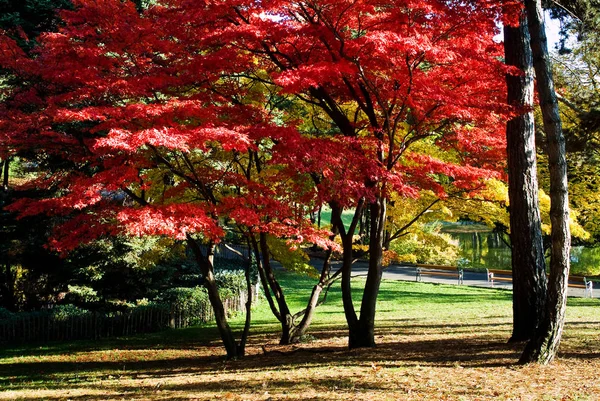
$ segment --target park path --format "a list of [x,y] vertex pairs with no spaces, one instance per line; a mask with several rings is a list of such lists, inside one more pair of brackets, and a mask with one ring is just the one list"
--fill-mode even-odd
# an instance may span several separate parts
[[[498,281],[492,284],[488,282],[486,273],[464,271],[463,285],[492,288],[498,288],[512,291],[512,282],[502,281]],[[416,281],[416,268],[412,266],[393,264],[385,268],[383,274],[383,279],[410,281]],[[422,275],[422,282],[458,285],[458,280],[450,277],[430,275]],[[366,276],[368,265],[366,262],[358,261],[353,265],[353,276]],[[584,297],[584,289],[568,287],[568,296],[573,297]],[[319,269],[322,264],[322,260],[316,259],[312,259],[311,264]],[[595,299],[600,297],[600,288],[594,288],[593,294]],[[334,266],[339,265],[341,262],[333,262]]]

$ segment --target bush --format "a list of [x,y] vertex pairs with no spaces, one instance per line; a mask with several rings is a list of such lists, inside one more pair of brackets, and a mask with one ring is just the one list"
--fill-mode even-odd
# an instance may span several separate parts
[[0,320],[9,320],[13,318],[16,314],[4,308],[0,307]]
[[[215,273],[226,272],[235,272],[241,275],[245,282],[245,270],[248,262],[237,259],[226,259],[223,258],[215,260]],[[258,281],[258,270],[256,264],[255,258],[251,255],[250,275],[252,284],[256,284]],[[242,290],[245,289],[245,284],[241,288]]]
[[178,287],[176,288],[171,288],[165,291],[156,298],[155,302],[165,306],[172,310],[174,309],[183,315],[187,316],[186,323],[192,325],[204,323],[206,320],[207,313],[210,313],[211,307],[206,290],[201,287],[185,288],[187,287]]
[[245,275],[244,271],[238,270],[223,270],[215,273],[215,280],[219,289],[222,294],[226,292],[234,294],[238,294],[241,292],[246,291],[246,282]]
[[61,321],[67,320],[71,318],[78,317],[88,316],[91,312],[87,310],[83,309],[71,304],[65,304],[63,305],[58,305],[51,309],[50,313],[52,317],[56,320]]
[[66,301],[75,304],[83,305],[87,304],[100,301],[97,291],[92,288],[88,286],[82,285],[68,285],[68,292],[66,296]]
[[448,265],[457,266],[459,259],[459,250],[458,241],[453,239],[449,234],[440,233],[440,226],[431,225],[423,227],[421,231],[417,231],[393,241],[390,247],[396,254],[396,261],[401,262],[422,263]]
[[209,303],[208,295],[205,289],[201,287],[186,288],[186,287],[169,288],[161,293],[155,300],[156,303],[173,306],[184,309],[190,308],[191,309],[199,308]]

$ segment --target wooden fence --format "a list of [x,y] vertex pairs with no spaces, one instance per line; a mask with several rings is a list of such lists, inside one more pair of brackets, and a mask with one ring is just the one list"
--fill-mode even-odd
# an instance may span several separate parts
[[[207,303],[196,309],[186,308],[155,306],[139,307],[126,312],[95,313],[59,319],[49,313],[27,314],[18,315],[10,319],[0,320],[0,343],[62,341],[86,339],[95,339],[118,336],[125,336],[159,331],[169,328],[183,328],[198,324],[210,322],[215,318],[211,305]],[[245,310],[247,294],[243,292],[238,296],[223,300],[226,312],[230,316]]]

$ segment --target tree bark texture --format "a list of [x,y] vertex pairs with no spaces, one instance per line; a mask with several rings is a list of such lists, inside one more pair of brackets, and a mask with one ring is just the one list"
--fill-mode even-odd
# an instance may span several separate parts
[[556,94],[555,93],[543,19],[543,12],[540,0],[525,0],[531,38],[530,42],[532,51],[537,81],[538,92],[547,141],[550,181],[550,190],[551,206],[550,215],[552,227],[551,232],[551,250],[550,273],[548,285],[548,294],[545,313],[533,339],[528,343],[520,360],[521,363],[535,362],[543,364],[550,363],[556,355],[560,342],[564,325],[568,278],[570,265],[569,261],[570,241],[568,193],[565,142],[562,130]]
[[524,12],[517,27],[504,26],[504,47],[506,64],[521,69],[522,75],[507,74],[508,104],[524,111],[523,113],[509,121],[506,128],[509,184],[510,218],[512,253],[513,297],[513,329],[511,341],[525,341],[531,339],[542,317],[545,304],[547,284],[539,203],[536,158],[535,130],[533,110],[533,94],[534,90],[532,56],[529,44],[529,33]]

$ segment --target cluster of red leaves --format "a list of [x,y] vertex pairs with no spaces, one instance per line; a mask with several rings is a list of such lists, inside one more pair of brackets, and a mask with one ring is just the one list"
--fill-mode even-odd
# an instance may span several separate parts
[[[54,156],[86,168],[84,173],[74,168],[44,179],[60,189],[58,196],[42,200],[23,200],[11,207],[24,215],[47,212],[74,216],[67,229],[76,231],[76,239],[57,235],[54,245],[65,250],[104,234],[125,231],[135,235],[166,235],[180,239],[195,232],[217,241],[231,221],[252,231],[263,231],[298,242],[306,240],[330,247],[326,233],[312,228],[305,215],[320,204],[331,202],[350,208],[360,199],[371,200],[394,193],[415,198],[421,189],[433,189],[443,198],[447,188],[439,182],[439,176],[449,177],[454,187],[473,191],[487,178],[498,175],[504,155],[503,120],[510,113],[505,104],[504,74],[508,71],[499,60],[501,48],[492,41],[503,5],[515,7],[511,1],[469,1],[411,0],[400,3],[391,0],[251,1],[216,1],[162,0],[141,12],[131,2],[118,0],[75,0],[75,10],[61,13],[64,23],[57,33],[46,34],[34,55],[26,55],[8,36],[0,36],[0,66],[19,78],[20,85],[1,89],[6,100],[0,107],[0,140],[2,152],[30,151]],[[307,135],[293,116],[275,122],[269,100],[272,96],[289,97],[320,109],[331,122],[331,132]],[[456,155],[451,163],[408,149],[422,140]],[[113,195],[127,192],[127,201]]]

